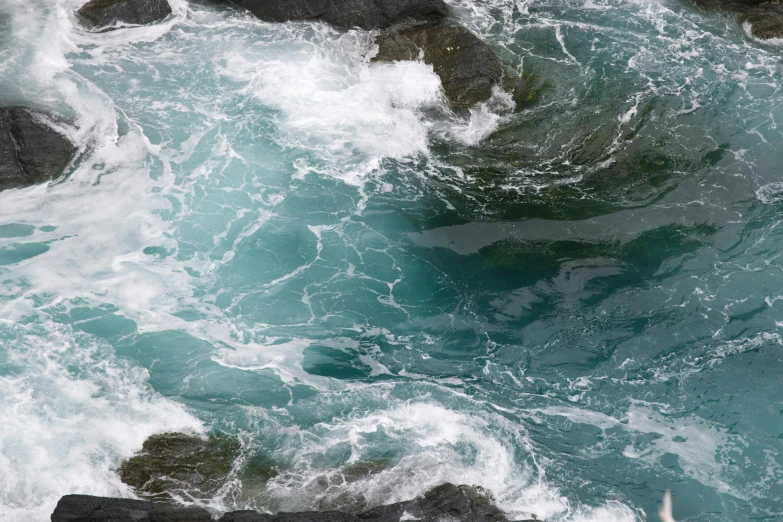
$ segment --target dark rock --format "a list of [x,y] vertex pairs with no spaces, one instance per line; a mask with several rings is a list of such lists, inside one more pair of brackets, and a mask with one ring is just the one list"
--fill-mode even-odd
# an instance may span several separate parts
[[[288,513],[282,513],[275,515],[263,514],[252,511],[238,511],[225,514],[218,522],[361,522],[357,516],[338,511],[310,512]],[[398,519],[393,522],[399,522]]]
[[397,32],[391,32],[380,34],[376,40],[378,47],[378,53],[373,57],[373,61],[397,61],[416,60],[420,54],[420,49],[412,40]]
[[697,7],[712,8],[743,8],[749,6],[757,5],[767,0],[690,0],[692,4],[696,5]]
[[745,8],[763,3],[768,0],[691,0],[692,4],[698,7],[708,9],[717,9],[740,10]]
[[281,22],[299,20],[323,20],[336,27],[345,29],[357,27],[367,30],[385,28],[406,19],[421,20],[438,19],[446,16],[447,8],[443,0],[234,0],[234,3],[247,9],[262,21]]
[[465,27],[423,26],[382,35],[377,40],[379,50],[374,60],[379,61],[392,61],[416,59],[421,51],[424,62],[433,66],[435,72],[441,79],[446,96],[454,109],[464,109],[490,98],[493,87],[499,83],[503,76],[503,65],[490,48]]
[[172,493],[193,499],[211,498],[226,482],[234,461],[238,454],[240,447],[236,441],[222,437],[211,437],[207,439],[180,433],[168,433],[150,436],[145,442],[140,453],[123,463],[118,472],[123,482],[135,488],[138,495],[157,500],[169,500]]
[[783,5],[776,2],[767,2],[754,7],[749,8],[740,13],[739,18],[740,24],[748,23],[750,26],[750,33],[755,37],[761,39],[783,38]]
[[411,501],[377,507],[361,514],[360,519],[367,522],[398,522],[403,514],[407,512],[410,516],[425,522],[436,522],[444,517],[453,521],[466,522],[505,522],[507,519],[502,511],[494,505],[491,495],[486,491],[479,487],[463,485],[459,486],[447,483],[436,487],[419,497]]
[[19,107],[0,108],[0,190],[28,186],[48,181],[60,176],[65,168],[70,162],[76,150],[75,146],[66,138],[46,123],[47,115]]
[[357,515],[352,515],[337,511],[319,512],[284,513],[274,515],[262,514],[251,511],[240,511],[226,514],[219,522],[399,522],[404,513],[422,522],[437,522],[445,519],[454,522],[507,522],[506,516],[494,503],[488,492],[478,487],[462,485],[458,486],[448,483],[436,487],[414,500],[376,507]]
[[205,510],[198,508],[173,508],[161,507],[149,502],[137,500],[95,497],[84,495],[66,495],[60,499],[51,517],[51,522],[211,522],[210,514]]
[[[434,488],[423,495],[413,500],[374,508],[357,515],[336,511],[264,514],[249,510],[226,513],[218,522],[399,522],[401,517],[405,514],[422,522],[509,522],[503,512],[495,505],[491,495],[480,487],[463,485],[457,486],[447,483]],[[146,501],[93,497],[82,495],[67,495],[60,500],[51,518],[51,522],[205,522],[210,521],[208,511],[196,508],[177,508],[163,507]],[[533,519],[519,522],[535,522]]]
[[77,12],[92,26],[102,28],[107,28],[119,23],[137,25],[149,24],[164,19],[173,12],[167,0],[91,0],[80,8]]

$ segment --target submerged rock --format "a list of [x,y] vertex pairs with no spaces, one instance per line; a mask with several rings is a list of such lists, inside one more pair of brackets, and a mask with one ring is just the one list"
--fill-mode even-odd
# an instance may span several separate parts
[[503,65],[492,50],[474,34],[464,27],[424,26],[380,35],[377,40],[379,50],[373,61],[396,61],[417,59],[420,54],[426,64],[432,65],[435,73],[440,77],[446,96],[454,109],[464,109],[490,98],[494,86],[500,82],[503,76]]
[[46,123],[47,115],[20,107],[0,108],[0,190],[23,187],[41,183],[59,177],[74,155],[76,148],[68,139]]
[[152,503],[138,500],[95,497],[84,495],[66,495],[60,499],[51,517],[51,522],[211,522],[211,516],[206,510],[198,508],[182,508],[162,507]]
[[170,500],[172,494],[193,499],[211,498],[226,482],[240,448],[236,441],[220,437],[205,438],[179,433],[167,433],[150,436],[145,442],[140,453],[123,463],[118,472],[123,482],[133,487],[139,496],[159,500]]
[[167,0],[92,0],[85,4],[77,11],[91,26],[100,28],[109,27],[117,23],[137,25],[149,24],[164,19],[173,12]]
[[446,4],[441,0],[232,0],[236,4],[247,9],[262,21],[281,22],[299,20],[323,20],[338,28],[348,28],[357,27],[367,30],[385,28],[406,19],[423,20],[445,17],[447,10]]
[[739,22],[744,25],[746,23],[750,25],[750,32],[752,36],[761,39],[783,38],[783,5],[776,2],[767,2],[757,6],[746,9],[739,16]]

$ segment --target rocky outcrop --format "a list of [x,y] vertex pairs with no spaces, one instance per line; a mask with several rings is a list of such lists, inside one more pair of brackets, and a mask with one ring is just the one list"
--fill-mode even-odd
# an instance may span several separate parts
[[442,18],[447,14],[446,4],[441,0],[232,0],[236,4],[247,9],[262,21],[279,22],[302,20],[322,20],[336,27],[346,29],[356,27],[367,30],[385,28],[405,19],[422,20]]
[[439,23],[447,14],[447,4],[442,0],[231,0],[235,4],[248,10],[261,20],[273,22],[300,20],[322,20],[340,29],[359,28],[367,30],[389,29],[377,39],[379,51],[374,61],[415,60],[421,55],[426,63],[430,64],[441,79],[446,96],[454,109],[464,109],[490,98],[493,88],[503,77],[503,65],[490,48],[466,28],[446,26]]
[[21,107],[0,108],[0,190],[27,186],[42,183],[59,177],[74,155],[76,147],[64,136],[47,123],[50,116]]
[[425,63],[432,65],[435,73],[440,77],[446,96],[454,109],[463,109],[490,98],[494,86],[499,84],[503,76],[503,65],[492,50],[465,27],[425,26],[380,35],[377,40],[379,51],[373,59],[379,61],[413,60],[421,56]]
[[206,510],[198,508],[180,508],[162,507],[152,503],[138,500],[96,497],[84,495],[67,495],[61,498],[51,516],[51,522],[212,522],[211,516]]
[[211,498],[226,483],[230,471],[239,451],[239,444],[231,439],[220,437],[203,438],[181,433],[165,433],[151,436],[144,443],[141,452],[123,463],[119,469],[119,476],[123,482],[133,487],[140,497],[158,500],[170,500],[172,494],[193,500]]
[[85,4],[77,11],[89,26],[108,29],[117,24],[142,25],[153,23],[163,19],[172,13],[171,7],[166,0],[92,0]]
[[768,0],[691,0],[691,3],[698,7],[709,9],[721,9],[740,10],[750,6],[752,6],[760,4]]
[[755,37],[764,40],[776,38],[783,38],[783,5],[776,2],[767,2],[757,6],[745,9],[739,14],[739,22],[743,25],[747,23],[750,27],[750,34]]
[[[462,485],[458,486],[446,483],[413,500],[374,508],[357,515],[337,511],[264,514],[253,511],[238,511],[226,513],[218,522],[399,522],[403,520],[418,520],[422,522],[438,522],[444,520],[455,522],[508,522],[507,517],[494,503],[490,494],[479,487]],[[51,518],[52,522],[203,522],[210,520],[207,512],[198,508],[176,509],[159,507],[152,503],[143,501],[94,497],[79,495],[67,495],[60,500]],[[533,519],[520,522],[535,522]]]

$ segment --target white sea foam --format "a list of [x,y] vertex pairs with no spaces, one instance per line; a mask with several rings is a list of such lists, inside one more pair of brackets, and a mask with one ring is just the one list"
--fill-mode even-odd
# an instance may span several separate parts
[[47,519],[61,495],[75,493],[130,497],[133,492],[120,482],[114,470],[121,460],[129,457],[153,433],[174,430],[203,432],[202,425],[180,405],[156,395],[146,384],[147,372],[114,358],[110,347],[64,327],[49,323],[27,326],[17,326],[2,322],[0,332],[5,339],[0,355],[4,370],[0,380],[0,395],[4,403],[0,415],[0,519],[11,522],[24,522]]
[[[489,422],[483,417],[449,409],[435,403],[417,401],[366,414],[347,417],[317,425],[314,430],[318,437],[306,436],[304,445],[296,449],[292,459],[296,464],[295,469],[272,480],[267,487],[268,500],[278,509],[326,508],[351,503],[350,499],[363,499],[369,505],[378,505],[410,499],[443,482],[480,485],[492,492],[502,508],[518,518],[535,514],[540,518],[549,520],[569,512],[568,501],[542,479],[536,470],[519,466],[513,447],[514,441],[488,436]],[[330,454],[344,447],[350,448],[349,466],[367,460],[379,448],[378,444],[396,446],[405,444],[405,455],[397,462],[376,472],[353,478],[348,476],[350,468],[322,470],[316,463],[322,454]],[[383,387],[375,389],[386,395]],[[367,394],[366,390],[356,394]]]
[[[440,82],[431,67],[419,62],[369,63],[369,56],[372,46],[371,34],[355,32],[339,35],[324,26],[315,26],[316,37],[307,37],[311,27],[304,28],[282,47],[276,42],[260,44],[239,50],[227,57],[223,74],[245,84],[246,91],[255,96],[263,103],[281,111],[279,127],[281,144],[315,152],[325,165],[311,167],[318,172],[332,174],[350,183],[360,183],[367,172],[377,169],[382,158],[399,158],[426,153],[428,149],[427,136],[429,126],[421,110],[443,104]],[[353,157],[357,151],[364,154],[357,159]]]
[[725,430],[714,424],[695,416],[674,419],[668,418],[650,405],[643,403],[631,405],[626,415],[627,429],[644,434],[653,434],[660,436],[651,441],[644,438],[627,446],[623,453],[626,457],[643,460],[655,466],[666,453],[678,455],[678,464],[687,475],[706,485],[739,498],[747,498],[747,494],[732,486],[725,478],[729,470],[724,457],[731,449],[748,445],[741,437],[728,434]]
[[[613,501],[593,507],[572,504],[548,481],[525,433],[502,416],[485,412],[479,407],[453,409],[423,397],[403,401],[394,398],[394,386],[376,385],[333,394],[323,394],[307,408],[331,410],[336,407],[352,405],[353,414],[320,422],[303,432],[286,425],[274,426],[276,421],[266,412],[249,410],[250,415],[258,415],[262,429],[288,433],[285,440],[290,440],[279,453],[295,465],[271,481],[262,495],[256,499],[258,506],[274,510],[347,509],[391,503],[411,499],[444,482],[478,485],[490,491],[498,504],[512,519],[529,518],[534,515],[540,519],[561,522],[615,521],[638,522],[640,513],[619,502]],[[326,455],[347,455],[344,465],[338,468],[322,466]],[[422,387],[419,395],[445,392],[451,395],[446,389],[429,384]],[[378,455],[397,456],[386,463],[377,460]],[[386,404],[376,410],[372,404]]]
[[[147,383],[147,371],[115,358],[107,343],[47,319],[47,312],[81,298],[83,303],[113,303],[140,324],[161,322],[153,317],[171,304],[164,291],[183,282],[169,266],[162,273],[143,261],[140,251],[146,245],[166,244],[165,227],[156,213],[170,204],[152,189],[165,190],[171,180],[165,176],[153,183],[149,176],[148,154],[156,150],[136,127],[120,138],[112,101],[88,81],[71,72],[66,54],[77,50],[74,41],[105,38],[74,27],[76,0],[40,4],[11,0],[0,7],[10,17],[17,56],[7,56],[2,77],[3,102],[22,103],[32,99],[37,107],[50,109],[70,120],[57,125],[90,159],[75,165],[68,180],[0,193],[0,223],[25,223],[34,231],[25,238],[0,239],[0,246],[8,252],[39,244],[38,255],[4,265],[0,293],[0,360],[3,366],[0,389],[4,407],[0,415],[0,519],[23,522],[47,519],[61,495],[73,493],[132,497],[132,492],[120,482],[113,469],[154,433],[169,430],[204,431],[203,426],[184,407],[153,392]],[[182,16],[184,2],[172,1],[178,16]],[[140,31],[123,30],[127,37]]]
[[741,436],[731,435],[719,426],[693,415],[685,416],[672,416],[661,411],[661,406],[638,401],[634,401],[623,416],[619,418],[575,407],[555,406],[533,411],[538,413],[565,417],[575,423],[594,425],[602,429],[617,428],[624,430],[631,436],[631,441],[622,452],[625,457],[645,462],[655,467],[666,454],[676,455],[678,464],[688,476],[723,493],[728,493],[738,498],[747,498],[747,494],[731,484],[728,478],[730,470],[726,463],[725,455],[733,450],[748,445]]
[[622,503],[614,501],[610,501],[601,506],[593,508],[579,508],[576,513],[569,518],[567,522],[632,522],[644,520],[644,514],[640,511],[635,511]]
[[783,200],[783,182],[772,182],[759,187],[756,191],[756,196],[763,204],[771,204]]

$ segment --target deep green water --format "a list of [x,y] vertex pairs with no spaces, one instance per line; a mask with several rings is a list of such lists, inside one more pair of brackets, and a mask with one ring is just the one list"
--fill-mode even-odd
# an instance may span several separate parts
[[451,114],[443,105],[438,78],[422,63],[370,64],[372,34],[335,32],[320,24],[267,24],[220,6],[171,0],[175,15],[160,25],[96,34],[81,30],[73,14],[79,0],[5,0],[0,8],[0,101],[54,109],[76,123],[65,129],[82,149],[65,181],[0,195],[0,519],[45,520],[63,493],[131,495],[112,470],[152,433],[170,430],[228,433],[244,444],[235,475],[260,458],[281,472],[265,485],[238,480],[209,503],[214,509],[352,509],[410,498],[443,481],[484,485],[512,517],[575,522],[652,520],[664,489],[672,488],[677,521],[777,520],[783,516],[781,362],[783,315],[782,219],[783,201],[783,48],[751,41],[730,15],[698,11],[683,0],[497,0],[452,2],[454,17],[487,40],[507,65],[524,72],[536,95],[529,105],[515,107],[503,93],[468,116]]

